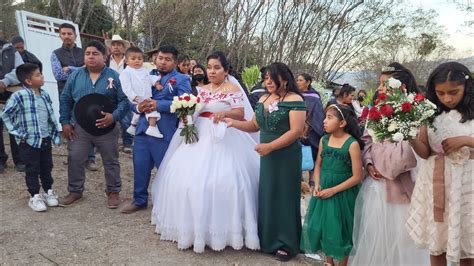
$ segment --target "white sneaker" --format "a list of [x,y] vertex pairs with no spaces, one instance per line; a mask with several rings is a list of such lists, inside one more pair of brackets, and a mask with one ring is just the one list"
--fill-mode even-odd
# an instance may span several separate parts
[[29,207],[35,211],[40,212],[48,210],[40,194],[35,194],[29,201]]
[[54,193],[52,189],[49,189],[47,193],[43,193],[43,200],[45,204],[49,207],[54,207],[59,205],[57,197]]
[[145,133],[150,136],[152,136],[158,138],[163,138],[163,136],[160,131],[159,131],[157,127],[155,127],[149,126]]
[[136,126],[132,125],[128,127],[126,131],[127,133],[131,135],[135,135],[136,131]]

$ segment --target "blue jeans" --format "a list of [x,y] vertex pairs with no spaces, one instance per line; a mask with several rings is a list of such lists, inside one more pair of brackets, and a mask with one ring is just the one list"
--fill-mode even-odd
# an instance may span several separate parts
[[127,128],[131,125],[132,113],[130,110],[122,119],[120,122],[121,128],[123,146],[126,147],[131,147],[133,143],[133,140],[134,136],[126,132]]

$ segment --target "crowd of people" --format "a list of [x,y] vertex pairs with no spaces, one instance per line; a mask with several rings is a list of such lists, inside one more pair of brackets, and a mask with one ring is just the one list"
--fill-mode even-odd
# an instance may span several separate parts
[[[161,239],[176,242],[179,249],[191,248],[199,254],[208,247],[219,252],[227,246],[237,249],[244,247],[272,254],[280,261],[288,261],[300,253],[322,253],[329,265],[437,265],[446,265],[447,261],[468,265],[474,265],[473,173],[474,167],[474,83],[470,69],[456,62],[443,63],[432,71],[426,85],[426,97],[439,108],[433,123],[436,129],[421,127],[416,139],[402,142],[376,141],[364,127],[369,107],[362,104],[367,93],[345,83],[325,107],[319,93],[312,86],[312,76],[306,73],[294,75],[285,63],[275,62],[261,68],[261,81],[248,92],[231,73],[230,64],[222,52],[209,54],[204,65],[178,52],[174,46],[162,46],[147,53],[153,62],[150,70],[144,61],[146,53],[116,35],[104,43],[92,40],[82,49],[75,44],[77,34],[73,25],[65,23],[58,27],[63,46],[52,52],[50,62],[58,87],[60,106],[59,125],[53,111],[51,97],[43,88],[42,62],[25,49],[21,37],[13,37],[11,43],[1,38],[0,95],[5,104],[0,123],[9,132],[12,157],[18,171],[25,172],[26,187],[31,196],[28,206],[35,211],[46,211],[48,207],[75,205],[84,195],[85,169],[98,170],[95,161],[96,151],[100,154],[105,172],[107,207],[115,210],[122,205],[119,155],[119,137],[123,143],[123,151],[133,154],[134,178],[133,199],[119,208],[122,213],[129,214],[145,209],[152,202],[151,221]],[[59,199],[53,189],[52,162],[52,146],[67,142],[68,194]],[[398,79],[404,92],[420,92],[414,75],[401,64],[393,62],[381,71],[377,91],[372,102],[377,101],[377,93],[387,93],[386,82],[389,78]],[[310,172],[311,200],[302,224],[301,201],[302,146],[310,146],[314,167]],[[170,109],[172,100],[186,93],[197,95],[203,107],[190,119],[180,120]],[[180,133],[182,123],[195,123],[200,140],[191,144],[184,143]],[[5,170],[7,157],[0,133],[0,171]],[[92,104],[94,96],[110,108],[97,110]],[[89,112],[98,115],[89,123],[83,122]],[[9,88],[19,83],[22,88],[12,93]],[[151,178],[153,168],[158,169],[155,177]]]

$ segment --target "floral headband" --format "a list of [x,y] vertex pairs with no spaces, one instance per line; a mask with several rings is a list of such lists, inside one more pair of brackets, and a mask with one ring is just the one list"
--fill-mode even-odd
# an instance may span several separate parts
[[345,118],[342,111],[341,110],[336,104],[331,104],[328,108],[334,107],[340,114],[343,120],[345,120]]

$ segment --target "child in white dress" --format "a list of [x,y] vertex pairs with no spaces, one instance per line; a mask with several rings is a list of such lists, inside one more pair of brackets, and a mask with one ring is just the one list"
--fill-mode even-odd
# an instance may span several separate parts
[[439,112],[434,121],[435,129],[425,127],[421,129],[418,138],[410,143],[417,154],[426,160],[420,166],[417,177],[406,224],[407,231],[417,245],[429,249],[431,265],[447,265],[447,261],[464,265],[474,265],[474,181],[473,177],[474,167],[474,103],[473,98],[474,84],[471,72],[467,67],[456,62],[448,62],[440,65],[431,73],[427,83],[427,98],[438,106]]
[[[146,67],[143,66],[143,51],[136,47],[130,47],[125,54],[125,58],[127,66],[120,75],[120,80],[123,91],[130,101],[137,104],[143,102],[143,101],[152,97],[152,86],[154,86],[158,89],[162,88],[159,83],[160,76],[151,75]],[[145,133],[150,136],[160,138],[164,138],[157,126],[157,122],[161,117],[157,110],[146,114],[149,126]],[[135,135],[136,125],[138,123],[139,115],[134,113],[132,119],[130,127],[126,130],[128,134]]]

